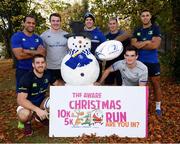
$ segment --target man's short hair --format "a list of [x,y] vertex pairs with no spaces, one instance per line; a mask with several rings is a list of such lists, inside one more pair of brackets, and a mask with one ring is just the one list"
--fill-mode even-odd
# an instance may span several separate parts
[[34,63],[36,58],[44,58],[45,62],[46,60],[45,56],[44,56],[40,54],[37,54],[33,56],[32,62]]
[[36,23],[36,19],[35,16],[30,14],[31,15],[26,15],[23,20],[24,24],[26,22],[26,18],[29,18],[27,17],[32,18],[35,20]]
[[135,54],[138,55],[138,49],[136,47],[132,46],[128,46],[125,51],[126,54],[126,51],[135,51]]
[[152,12],[148,9],[144,9],[140,12],[140,16],[143,12],[147,12],[151,13]]
[[117,22],[118,22],[118,18],[116,17],[111,17],[110,16],[109,21],[114,20]]
[[61,21],[61,17],[59,13],[52,13],[49,18],[49,21],[51,21],[51,17],[53,16],[58,17],[60,18],[60,22]]

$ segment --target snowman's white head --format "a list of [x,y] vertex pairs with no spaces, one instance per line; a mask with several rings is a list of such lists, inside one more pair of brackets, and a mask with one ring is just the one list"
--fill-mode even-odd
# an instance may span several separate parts
[[82,36],[71,36],[73,37],[69,37],[68,40],[68,48],[71,49],[83,51],[84,50],[92,48],[91,47],[91,41],[88,37]]

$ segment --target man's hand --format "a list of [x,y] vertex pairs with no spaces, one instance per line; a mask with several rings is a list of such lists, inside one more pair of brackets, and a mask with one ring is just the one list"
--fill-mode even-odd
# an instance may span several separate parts
[[46,49],[42,46],[44,45],[39,45],[37,49],[37,53],[42,55],[45,56],[46,56]]
[[38,109],[35,111],[37,115],[38,115],[41,120],[43,120],[47,118],[48,120],[48,112],[45,110],[43,110],[39,108],[40,109]]
[[102,84],[99,82],[94,82],[95,87],[96,86],[100,86]]

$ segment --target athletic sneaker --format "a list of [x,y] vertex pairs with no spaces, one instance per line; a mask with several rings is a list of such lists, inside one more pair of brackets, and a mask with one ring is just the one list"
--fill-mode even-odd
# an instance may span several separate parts
[[156,109],[156,114],[159,116],[161,116],[162,113],[160,109]]
[[28,122],[24,124],[25,128],[24,126],[24,132],[25,136],[31,136],[33,133],[33,131],[31,126],[31,122]]
[[24,123],[23,123],[20,121],[18,121],[18,128],[20,129],[24,129]]

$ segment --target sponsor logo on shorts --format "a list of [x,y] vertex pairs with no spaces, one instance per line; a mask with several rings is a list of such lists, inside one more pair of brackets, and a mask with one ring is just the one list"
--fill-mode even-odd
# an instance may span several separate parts
[[160,75],[160,72],[156,72],[158,73],[155,73],[155,76]]

